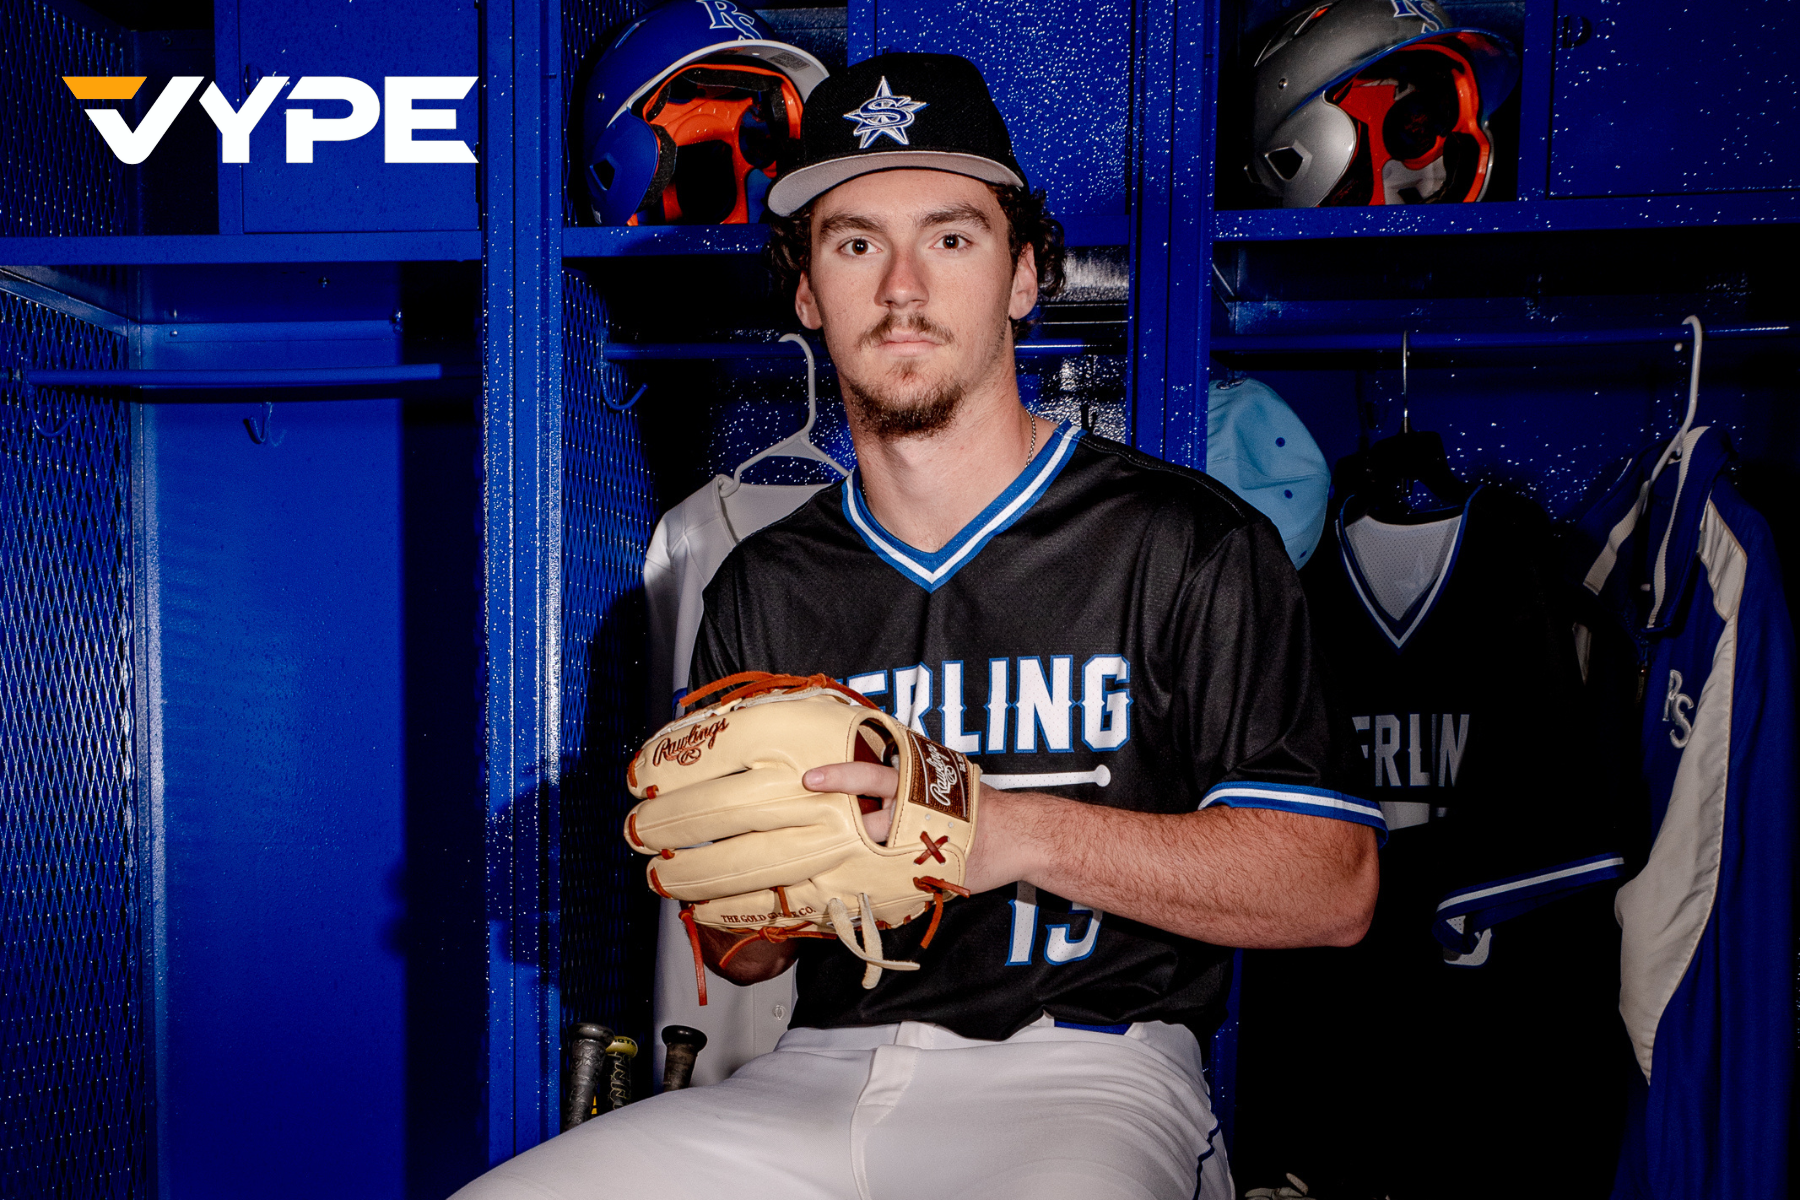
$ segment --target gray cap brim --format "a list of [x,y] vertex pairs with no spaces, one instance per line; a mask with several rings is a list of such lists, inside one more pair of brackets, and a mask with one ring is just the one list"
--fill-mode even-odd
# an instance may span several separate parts
[[1025,181],[1005,165],[983,156],[949,151],[897,149],[890,152],[852,154],[804,167],[783,175],[773,184],[767,198],[767,207],[779,216],[788,216],[831,188],[859,176],[880,171],[903,169],[938,170],[967,176],[1002,186],[1025,187]]

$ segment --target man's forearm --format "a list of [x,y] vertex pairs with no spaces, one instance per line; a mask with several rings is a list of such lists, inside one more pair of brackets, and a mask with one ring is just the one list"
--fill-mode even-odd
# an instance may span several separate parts
[[979,892],[1020,880],[1102,911],[1215,944],[1249,948],[1350,945],[1361,938],[1371,918],[1379,880],[1374,831],[1362,825],[1272,810],[1217,807],[1186,814],[1148,814],[1077,802],[1041,793],[1011,793],[985,789],[968,885]]

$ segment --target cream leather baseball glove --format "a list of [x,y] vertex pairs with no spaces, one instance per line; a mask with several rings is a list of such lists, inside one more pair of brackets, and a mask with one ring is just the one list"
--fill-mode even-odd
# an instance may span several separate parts
[[[976,822],[980,770],[963,755],[929,740],[831,679],[750,672],[721,679],[690,694],[689,701],[723,691],[721,698],[669,724],[648,740],[629,765],[627,783],[640,802],[626,819],[625,836],[634,849],[656,857],[647,866],[648,883],[657,893],[683,902],[703,1005],[706,987],[695,924],[740,931],[774,942],[798,936],[835,937],[868,965],[863,986],[874,987],[883,969],[918,970],[919,963],[885,958],[879,932],[933,913],[922,947],[929,945],[946,899],[970,894],[961,884]],[[808,792],[800,780],[810,768],[851,761],[889,763],[900,773],[892,820],[886,842],[875,842],[863,824],[864,802],[849,794]]]

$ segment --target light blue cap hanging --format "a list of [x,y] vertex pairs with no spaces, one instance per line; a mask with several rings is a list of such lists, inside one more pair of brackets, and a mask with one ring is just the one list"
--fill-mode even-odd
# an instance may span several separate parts
[[1296,568],[1302,566],[1312,555],[1325,524],[1331,472],[1322,453],[1302,421],[1270,386],[1249,378],[1209,384],[1206,471],[1272,519]]

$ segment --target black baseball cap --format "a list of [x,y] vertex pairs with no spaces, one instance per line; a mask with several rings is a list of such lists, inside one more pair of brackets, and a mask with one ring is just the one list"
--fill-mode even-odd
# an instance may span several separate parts
[[899,169],[931,169],[956,173],[1001,185],[1026,187],[1025,177],[1014,157],[1006,127],[977,66],[965,58],[948,54],[888,53],[860,62],[821,81],[808,98],[803,111],[800,160],[776,180],[768,194],[767,207],[786,217],[836,185],[870,172]]

